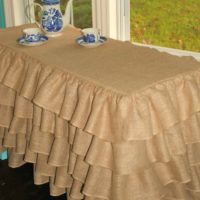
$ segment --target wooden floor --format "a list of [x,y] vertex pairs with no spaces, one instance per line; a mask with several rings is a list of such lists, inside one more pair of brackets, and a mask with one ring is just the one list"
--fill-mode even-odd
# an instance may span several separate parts
[[66,200],[66,195],[64,195],[57,197],[50,197],[49,194],[49,188],[48,184],[43,185],[39,186],[35,186],[33,183],[33,177],[32,166],[31,164],[27,164],[22,167],[15,169],[8,168],[7,161],[1,161],[0,159],[0,200]]

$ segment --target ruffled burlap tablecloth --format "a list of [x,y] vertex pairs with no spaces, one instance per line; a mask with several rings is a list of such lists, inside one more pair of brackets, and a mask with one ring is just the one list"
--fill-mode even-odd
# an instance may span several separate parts
[[67,194],[69,200],[83,199],[90,200],[200,200],[200,194],[200,68],[200,64],[190,57],[180,58],[143,47],[136,47],[129,43],[110,40],[100,47],[91,49],[84,48],[75,43],[75,39],[80,35],[79,30],[69,27],[65,29],[62,36],[58,38],[50,38],[47,44],[36,47],[26,47],[18,45],[16,40],[20,35],[24,26],[0,30],[0,150],[9,149],[9,166],[18,167],[27,162],[34,164],[34,184],[41,184],[49,182],[51,195]]

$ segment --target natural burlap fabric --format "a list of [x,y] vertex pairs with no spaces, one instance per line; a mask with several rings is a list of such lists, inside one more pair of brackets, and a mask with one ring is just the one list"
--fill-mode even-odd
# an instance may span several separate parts
[[23,26],[0,31],[0,149],[9,149],[9,166],[18,167],[27,162],[34,163],[34,180],[36,185],[49,182],[51,195],[59,195],[67,192],[69,200],[81,199],[92,200],[183,200],[200,199],[200,82],[200,64],[190,58],[180,58],[146,48],[134,46],[127,42],[121,42],[110,40],[103,46],[93,49],[87,49],[76,44],[75,40],[79,35],[79,31],[73,28],[66,28],[62,36],[58,38],[51,38],[46,45],[35,47],[24,47],[16,44],[16,38],[20,36]]

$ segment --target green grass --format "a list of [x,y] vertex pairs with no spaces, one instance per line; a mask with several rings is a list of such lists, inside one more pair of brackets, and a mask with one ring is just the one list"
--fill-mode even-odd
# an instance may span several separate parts
[[200,6],[200,0],[136,0],[131,0],[131,36],[133,41],[147,44],[151,44],[181,49],[186,50],[196,51],[200,52],[200,16],[199,12]]
[[92,27],[92,15],[91,0],[74,0],[74,18],[75,26],[78,27],[83,28]]
[[[77,27],[81,28],[92,27],[92,15],[91,4],[91,0],[74,0],[73,2],[74,20],[74,25]],[[65,0],[61,0],[61,9],[63,13],[65,9],[67,1]]]

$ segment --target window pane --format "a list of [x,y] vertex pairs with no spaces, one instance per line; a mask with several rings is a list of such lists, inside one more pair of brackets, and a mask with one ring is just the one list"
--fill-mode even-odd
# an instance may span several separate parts
[[92,11],[91,0],[74,0],[74,4],[73,2],[74,8],[74,23],[76,27],[83,28],[92,27]]
[[[77,27],[81,28],[92,27],[92,13],[91,0],[74,0],[73,2],[74,20],[74,25]],[[64,13],[66,5],[68,1],[69,0],[61,0],[61,11]],[[36,7],[35,10],[36,20],[38,21],[40,17],[40,12],[38,7]],[[34,1],[41,4],[41,0],[36,0]]]
[[131,0],[131,36],[133,41],[142,43],[175,48],[186,50],[196,51],[200,51],[200,16],[199,12],[200,6],[200,1],[198,0],[141,0]]

